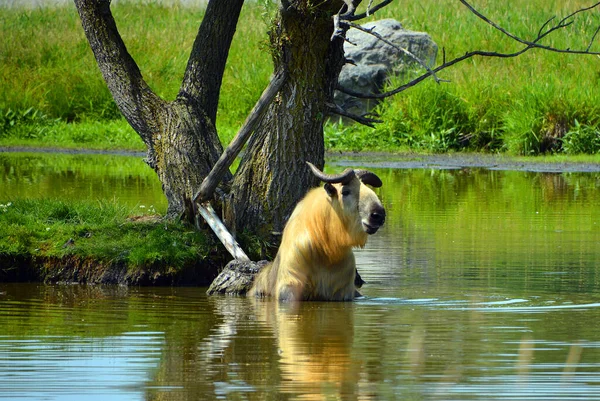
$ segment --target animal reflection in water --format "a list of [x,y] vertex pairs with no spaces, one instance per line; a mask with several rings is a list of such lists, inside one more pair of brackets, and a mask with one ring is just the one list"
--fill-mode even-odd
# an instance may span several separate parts
[[314,175],[325,183],[324,187],[313,189],[298,203],[284,229],[281,245],[274,261],[260,271],[248,295],[263,297],[272,296],[280,300],[294,301],[305,300],[348,301],[359,295],[355,284],[356,268],[352,247],[363,247],[366,243],[368,235],[373,234],[385,223],[385,210],[375,192],[367,186],[380,187],[382,183],[378,176],[369,171],[348,169],[337,175],[325,174],[313,165],[307,162]]
[[354,310],[352,304],[340,303],[323,305],[318,303],[280,303],[275,301],[255,302],[255,312],[259,321],[263,322],[275,333],[276,337],[281,377],[281,393],[302,394],[303,400],[345,399],[359,393],[360,373],[363,367],[360,362],[354,359],[352,349],[354,341]]

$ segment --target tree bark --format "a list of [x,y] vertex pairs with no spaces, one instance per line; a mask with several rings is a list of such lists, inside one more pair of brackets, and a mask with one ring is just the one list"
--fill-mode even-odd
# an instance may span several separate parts
[[215,128],[215,120],[221,82],[228,53],[242,6],[244,0],[213,0],[209,3],[193,47],[179,95],[175,101],[167,102],[156,95],[145,82],[137,65],[128,52],[121,38],[110,9],[110,0],[75,0],[85,33],[107,85],[121,112],[147,146],[147,162],[157,173],[168,201],[168,216],[184,216],[191,221],[195,218],[192,197],[221,154],[223,150]]
[[340,1],[325,1],[316,6],[310,0],[302,0],[289,3],[284,1],[270,35],[275,71],[287,70],[287,78],[274,102],[269,107],[249,143],[233,181],[232,190],[233,220],[236,231],[252,232],[277,244],[283,227],[294,207],[310,187],[318,183],[304,161],[309,161],[322,169],[324,162],[323,124],[327,107],[326,103],[332,101],[334,88],[344,62],[343,49],[343,39],[339,37],[330,40],[333,32],[333,16],[344,4]]

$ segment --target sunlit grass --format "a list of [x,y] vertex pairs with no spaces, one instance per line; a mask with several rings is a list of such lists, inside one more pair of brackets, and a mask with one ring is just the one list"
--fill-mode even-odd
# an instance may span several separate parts
[[0,137],[0,144],[4,146],[17,147],[40,147],[70,149],[122,150],[129,151],[144,151],[146,148],[140,137],[123,118],[111,120],[100,120],[88,119],[69,123],[60,119],[50,120],[42,119],[30,124],[20,124],[11,129],[9,133]]
[[39,257],[61,257],[74,256],[82,259],[92,257],[99,262],[124,263],[131,268],[137,268],[157,263],[175,268],[181,267],[190,262],[204,257],[215,245],[205,233],[199,232],[192,227],[180,222],[170,221],[162,221],[158,215],[142,215],[139,211],[112,201],[89,201],[29,200],[18,199],[0,206],[0,257],[31,255]]
[[[403,148],[432,152],[462,149],[523,154],[536,154],[548,151],[572,154],[600,152],[596,139],[600,137],[600,93],[595,90],[600,82],[597,56],[578,56],[535,50],[513,59],[487,58],[473,58],[438,74],[440,78],[451,82],[436,84],[431,80],[389,99],[377,110],[384,121],[375,130],[356,126],[347,129],[346,135],[340,135],[330,127],[327,137],[332,148],[360,150]],[[376,17],[396,17],[408,29],[428,32],[439,46],[438,63],[443,55],[449,60],[471,50],[486,50],[506,53],[518,50],[522,47],[477,18],[458,2],[402,2],[402,9],[390,7]],[[532,41],[541,27],[549,18],[556,16],[555,22],[581,7],[590,6],[589,2],[531,1],[516,1],[504,2],[477,1],[472,4],[507,30]],[[600,21],[600,13],[592,12],[577,18],[573,25],[544,39],[543,44],[560,48],[585,49]],[[396,79],[389,84],[393,88],[403,81]],[[600,43],[595,43],[590,50],[600,51]]]
[[[28,128],[24,132],[8,133],[10,118],[4,117],[11,113],[21,114],[30,109],[46,117],[46,121],[18,121],[24,125],[45,126],[49,120],[58,119],[69,122],[92,120],[104,121],[122,118],[103,80],[83,32],[74,6],[27,9],[3,8],[0,18],[0,83],[0,143],[11,145],[17,141],[13,138],[6,140],[6,136],[20,136],[26,139],[44,142],[43,135],[32,136],[36,128]],[[127,48],[138,64],[146,81],[163,99],[173,100],[177,95],[194,39],[203,16],[203,10],[179,6],[166,7],[160,4],[119,2],[111,7]],[[266,85],[272,70],[269,52],[265,49],[267,16],[263,7],[252,5],[244,7],[238,29],[232,45],[223,83],[218,116],[218,125],[226,142],[233,136]],[[48,143],[56,138],[51,134]],[[76,129],[89,129],[84,125]],[[119,147],[110,143],[105,146]]]
[[[450,82],[438,84],[429,81],[387,100],[378,110],[384,122],[374,129],[356,126],[328,125],[326,132],[326,146],[333,150],[391,150],[408,149],[431,152],[461,149],[519,154],[535,154],[546,151],[574,154],[599,152],[600,116],[600,74],[597,57],[568,55],[535,50],[514,59],[474,58],[441,72],[439,77]],[[35,143],[40,146],[55,142],[56,146],[139,149],[143,145],[126,126],[106,87],[81,28],[74,6],[57,8],[3,9],[0,18],[0,102],[0,145]],[[203,9],[147,3],[119,2],[111,6],[123,39],[150,86],[167,101],[177,95],[193,42],[203,15]],[[222,141],[227,143],[237,131],[267,83],[273,68],[267,45],[267,29],[273,8],[268,1],[245,4],[229,56],[220,97],[217,125]],[[428,32],[439,47],[438,64],[444,53],[447,60],[471,50],[516,51],[520,46],[470,13],[459,1],[394,2],[370,19],[396,18],[408,29]],[[557,20],[590,3],[581,0],[566,2],[550,0],[496,2],[480,0],[472,4],[509,31],[532,40],[542,25],[554,15]],[[600,12],[579,15],[573,25],[544,39],[544,44],[562,48],[585,48],[600,20]],[[10,115],[21,115],[28,111],[38,113],[36,119],[15,119]],[[105,130],[89,121],[120,121]],[[27,127],[15,129],[11,122]],[[596,42],[591,50],[600,50]]]

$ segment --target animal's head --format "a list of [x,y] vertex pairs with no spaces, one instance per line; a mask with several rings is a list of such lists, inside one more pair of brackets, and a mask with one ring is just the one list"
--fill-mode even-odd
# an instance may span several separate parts
[[312,164],[308,162],[307,163],[315,176],[325,183],[324,188],[330,198],[338,200],[346,218],[359,224],[363,231],[369,234],[373,234],[384,224],[386,215],[385,210],[375,192],[367,186],[382,187],[382,182],[378,176],[372,172],[365,170],[359,170],[347,169],[340,174],[334,175],[324,173]]

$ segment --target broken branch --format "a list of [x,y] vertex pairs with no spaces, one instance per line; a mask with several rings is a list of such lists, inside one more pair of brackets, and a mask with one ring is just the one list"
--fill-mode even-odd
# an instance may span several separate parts
[[374,123],[382,123],[382,120],[366,117],[366,115],[361,116],[348,112],[338,105],[333,103],[326,103],[327,111],[332,114],[336,114],[345,117],[349,118],[361,124],[374,128]]
[[[197,209],[200,214],[208,224],[232,256],[237,260],[244,262],[250,262],[250,258],[245,253],[218,217],[216,213],[210,204],[207,201],[206,203],[200,204]],[[199,226],[198,222],[195,223]]]
[[193,202],[203,203],[209,200],[229,167],[233,162],[249,138],[266,109],[281,88],[286,77],[285,71],[280,71],[272,76],[269,84],[262,94],[236,136],[225,150],[208,175],[203,181],[198,192],[194,195]]

